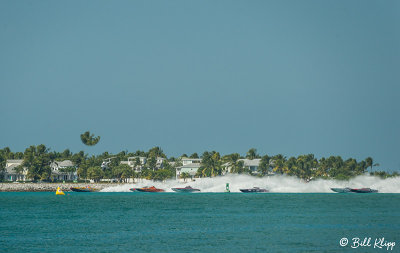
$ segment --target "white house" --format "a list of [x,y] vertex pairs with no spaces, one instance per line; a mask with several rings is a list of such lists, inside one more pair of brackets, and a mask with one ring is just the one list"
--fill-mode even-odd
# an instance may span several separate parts
[[[258,170],[259,164],[260,166],[261,159],[238,159],[238,161],[242,161],[243,163],[243,167],[249,171],[253,174],[257,174],[259,173]],[[230,174],[231,172],[231,170],[230,163],[226,163],[223,165]]]
[[16,169],[17,169],[17,167],[22,165],[23,161],[22,159],[17,159],[19,160],[7,160],[6,162],[6,166],[5,170],[4,179],[7,181],[26,181],[27,177],[27,171],[25,167],[21,172],[18,173]]
[[195,163],[200,164],[202,159],[198,158],[192,158],[182,157],[181,160],[183,165],[185,165]]
[[63,161],[55,161],[50,164],[51,172],[51,179],[54,180],[62,181],[71,180],[69,181],[77,180],[77,176],[76,167],[71,160],[65,160]]
[[162,165],[163,161],[167,160],[165,159],[167,158],[157,157],[156,162],[156,167],[158,168],[162,168]]
[[261,161],[261,159],[251,159],[253,160],[247,159],[239,159],[239,161],[243,161],[244,165],[244,168],[248,170],[252,173],[254,174],[258,174],[258,168]]
[[[136,172],[140,172],[148,162],[148,158],[144,157],[134,156],[136,157],[128,157],[128,161],[121,161],[120,164],[124,164],[128,165],[133,168],[134,168]],[[156,160],[156,169],[162,168],[162,164],[164,160],[166,160],[167,159],[161,157],[157,157]],[[138,158],[140,162],[139,165],[136,165],[136,161]]]
[[195,158],[181,158],[182,164],[182,166],[176,168],[176,179],[179,179],[181,174],[185,172],[189,174],[192,178],[196,174],[201,165],[201,159]]
[[[120,164],[125,164],[131,167],[132,168],[134,168],[136,172],[140,172],[143,168],[144,166],[147,162],[147,158],[146,157],[142,157],[137,156],[133,157],[128,157],[128,160],[126,161],[121,161]],[[139,159],[139,164],[136,164],[136,160]]]

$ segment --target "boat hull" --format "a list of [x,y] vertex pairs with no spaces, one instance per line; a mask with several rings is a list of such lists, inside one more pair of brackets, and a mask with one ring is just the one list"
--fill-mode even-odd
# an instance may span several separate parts
[[173,191],[178,192],[200,192],[200,191],[199,189],[195,189],[191,188],[193,189],[179,188],[172,188]]
[[140,189],[136,189],[136,191],[143,192],[163,192],[165,191],[160,189],[156,190],[148,190]]
[[264,189],[256,189],[252,188],[254,189],[240,189],[241,192],[246,193],[262,193],[269,192],[268,190]]
[[349,193],[351,192],[351,188],[331,188],[332,191],[339,193]]
[[351,189],[351,192],[360,193],[377,193],[378,191],[378,190],[367,188],[363,188],[359,189]]
[[70,190],[76,192],[95,192],[96,190],[92,188],[85,188],[75,187],[71,187]]
[[163,189],[159,189],[154,187],[144,187],[142,188],[136,188],[135,191],[144,192],[164,192],[164,190]]

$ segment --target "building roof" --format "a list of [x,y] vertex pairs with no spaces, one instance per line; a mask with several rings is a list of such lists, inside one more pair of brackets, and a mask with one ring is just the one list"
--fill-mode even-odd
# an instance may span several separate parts
[[9,159],[8,158],[7,163],[15,163],[22,164],[24,160],[22,159]]
[[176,167],[180,169],[181,168],[197,168],[201,167],[201,164],[199,163],[190,163],[192,164],[188,164],[178,167]]
[[[238,159],[238,161],[243,161],[244,166],[259,166],[261,159],[251,159],[253,160],[247,159]],[[229,162],[222,164],[223,168],[224,167],[230,166],[232,164]]]
[[6,173],[9,174],[16,174],[17,172],[15,170],[17,166],[18,168],[19,164],[13,164],[5,168],[6,169]]
[[182,161],[187,160],[197,161],[201,161],[203,159],[199,158],[192,158],[182,157],[181,159]]
[[72,161],[68,160],[64,160],[64,161],[58,163],[59,166],[62,167],[73,167],[74,165]]
[[261,159],[251,159],[253,160],[247,159],[239,159],[239,161],[243,161],[244,162],[244,166],[259,166]]

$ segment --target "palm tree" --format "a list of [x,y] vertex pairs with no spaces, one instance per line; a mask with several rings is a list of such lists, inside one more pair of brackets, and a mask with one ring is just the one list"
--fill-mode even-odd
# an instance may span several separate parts
[[184,179],[184,182],[186,182],[186,179],[190,177],[190,174],[186,172],[183,172],[179,175],[181,176],[179,177]]
[[159,147],[158,146],[151,148],[148,152],[148,157],[153,157],[157,158],[158,157],[162,157],[166,158],[165,154],[164,154],[162,149]]
[[229,165],[228,165],[230,168],[230,172],[233,173],[239,173],[239,169],[240,169],[238,161],[239,161],[240,155],[238,153],[234,153],[227,156],[226,155],[226,159]]
[[3,181],[4,180],[4,176],[6,165],[7,160],[5,155],[3,151],[1,149],[0,151],[0,181]]
[[251,148],[251,150],[250,148],[246,154],[246,158],[250,159],[251,160],[257,158],[258,158],[257,149],[253,148]]
[[283,155],[279,154],[277,155],[276,155],[271,159],[273,159],[274,171],[278,173],[283,174],[285,170],[284,171],[286,159]]
[[136,169],[141,168],[141,164],[142,165],[139,157],[136,157],[134,164],[134,168]]
[[80,135],[80,136],[82,143],[88,146],[93,146],[97,144],[100,140],[100,136],[95,137],[93,133],[92,135],[89,131],[86,131],[86,132]]
[[368,156],[365,160],[366,164],[367,167],[371,167],[371,174],[372,172],[373,167],[378,166],[380,165],[377,163],[374,164],[373,162],[373,158],[369,157]]
[[223,174],[222,173],[222,171],[220,155],[219,153],[214,151],[210,152],[205,151],[202,156],[201,167],[203,177],[204,176],[210,176],[210,177]]
[[271,158],[267,155],[266,155],[261,158],[260,164],[258,168],[258,173],[259,171],[262,176],[267,175],[270,169],[270,162]]

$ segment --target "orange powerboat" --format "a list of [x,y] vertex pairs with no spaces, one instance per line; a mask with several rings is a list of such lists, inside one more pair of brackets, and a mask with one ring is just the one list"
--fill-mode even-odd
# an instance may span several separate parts
[[141,192],[164,192],[164,190],[163,189],[159,189],[153,186],[149,187],[137,188],[134,190]]

